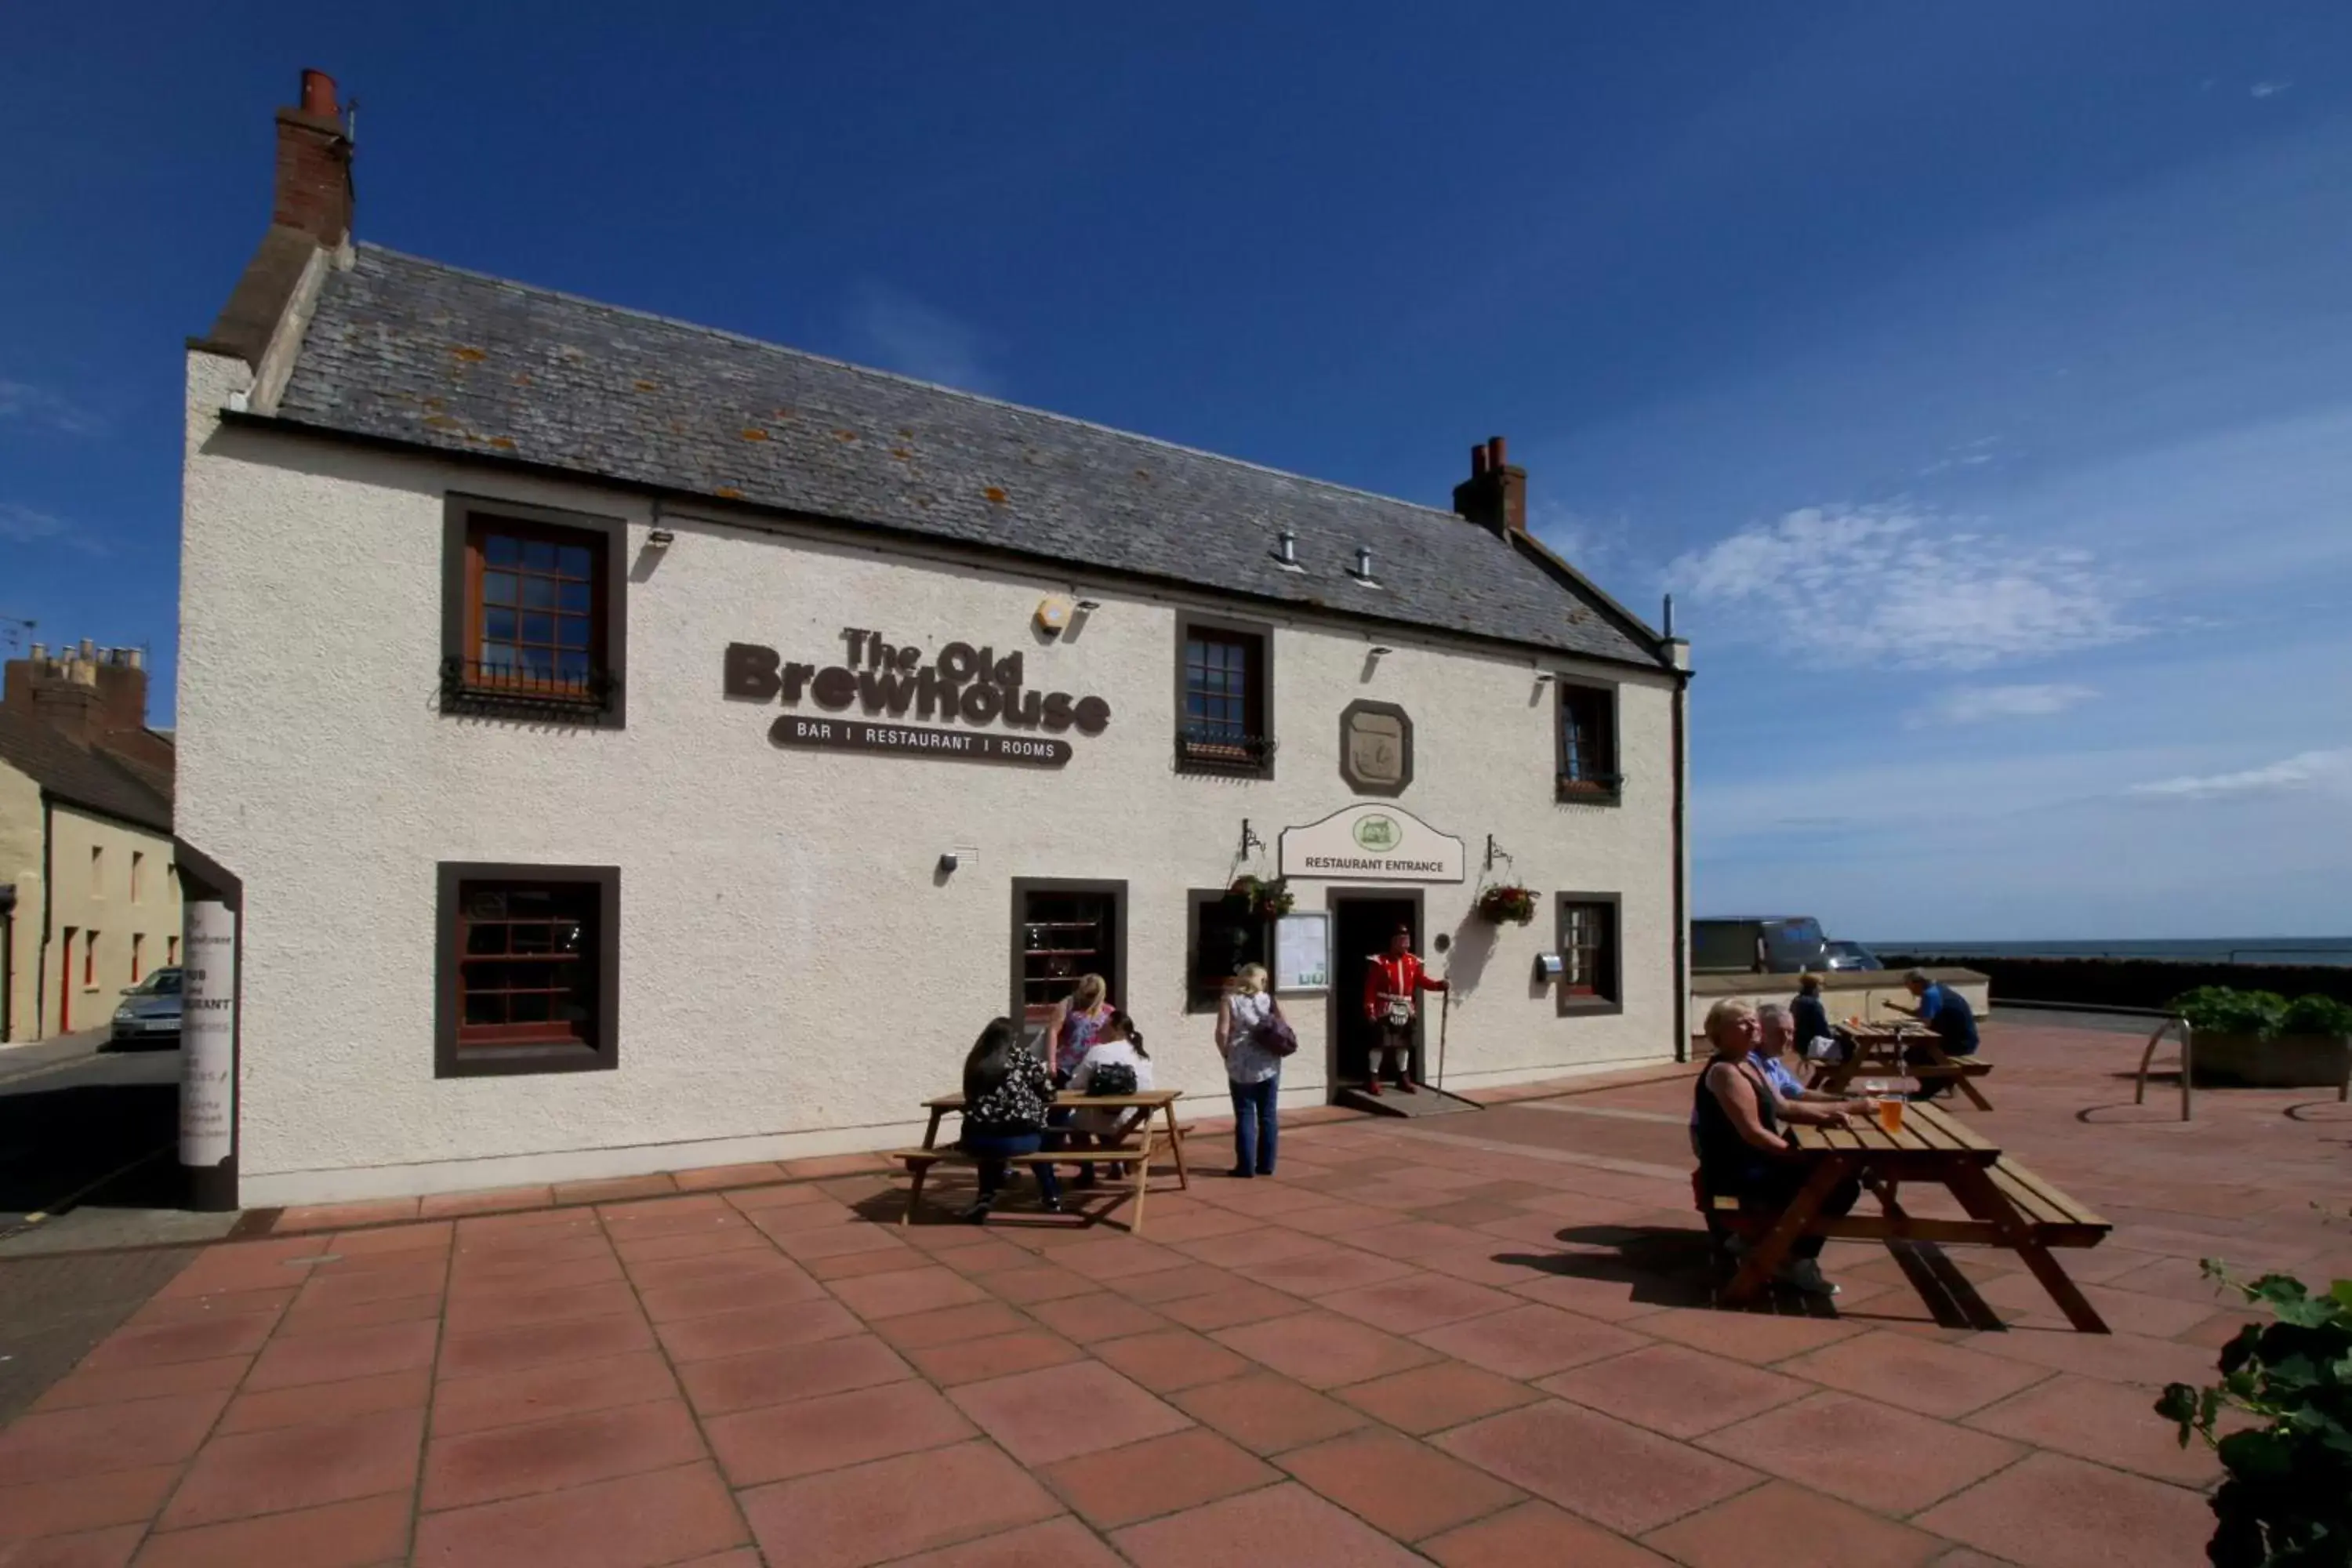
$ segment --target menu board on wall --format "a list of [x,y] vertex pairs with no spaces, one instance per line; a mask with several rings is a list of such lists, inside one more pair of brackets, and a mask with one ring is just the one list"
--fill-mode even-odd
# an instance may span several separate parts
[[1328,911],[1307,911],[1281,916],[1276,924],[1275,987],[1281,994],[1329,989],[1329,972],[1330,928]]
[[192,1167],[216,1167],[233,1152],[237,917],[225,903],[210,900],[191,900],[184,907],[180,1163]]

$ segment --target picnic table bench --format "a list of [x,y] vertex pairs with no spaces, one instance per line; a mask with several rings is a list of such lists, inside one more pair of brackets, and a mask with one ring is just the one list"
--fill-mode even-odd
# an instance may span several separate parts
[[[1064,1148],[1003,1157],[1008,1167],[1031,1168],[1043,1164],[1101,1164],[1118,1167],[1132,1179],[1132,1229],[1140,1233],[1151,1158],[1163,1142],[1173,1157],[1181,1189],[1190,1189],[1182,1146],[1182,1132],[1173,1109],[1182,1091],[1164,1089],[1121,1096],[1081,1096],[1060,1092],[1050,1100],[1054,1109],[1108,1110],[1125,1112],[1111,1133],[1092,1136],[1111,1141],[1085,1148]],[[952,1145],[940,1149],[937,1142],[942,1121],[948,1114],[961,1114],[966,1100],[960,1091],[926,1100],[929,1121],[921,1146],[887,1152],[886,1157],[905,1164],[913,1177],[908,1205],[899,1224],[909,1225],[931,1168],[940,1164],[978,1165],[977,1158]],[[1164,1131],[1153,1127],[1154,1119],[1164,1120]]]
[[[1874,1121],[1842,1129],[1802,1124],[1789,1129],[1797,1156],[1813,1165],[1806,1183],[1780,1214],[1741,1209],[1737,1196],[1698,1193],[1710,1229],[1745,1236],[1751,1242],[1722,1299],[1728,1304],[1742,1304],[1762,1291],[1795,1241],[1802,1234],[1853,1239],[1990,1245],[2015,1251],[2077,1331],[2109,1332],[2098,1313],[2052,1256],[2051,1248],[2095,1247],[2109,1234],[2111,1224],[2004,1154],[2002,1150],[1936,1106],[1906,1104],[1901,1131],[1890,1135]],[[1899,1200],[1904,1181],[1939,1184],[1950,1191],[1969,1217],[1962,1220],[1909,1215]],[[1822,1216],[1819,1205],[1848,1177],[1864,1178],[1881,1204],[1881,1215]]]
[[[1950,1080],[1979,1110],[1990,1110],[1993,1107],[1974,1081],[1990,1073],[1993,1064],[1970,1058],[1953,1058],[1944,1050],[1938,1035],[1922,1026],[1848,1023],[1835,1026],[1838,1034],[1853,1046],[1844,1061],[1820,1064],[1807,1087],[1831,1094],[1847,1093],[1852,1080],[1866,1072],[1916,1079],[1923,1083]],[[1927,1059],[1916,1061],[1909,1059],[1914,1052]]]

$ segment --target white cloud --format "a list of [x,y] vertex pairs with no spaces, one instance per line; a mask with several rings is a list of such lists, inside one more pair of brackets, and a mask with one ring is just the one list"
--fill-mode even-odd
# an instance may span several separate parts
[[103,553],[103,546],[90,531],[58,517],[14,503],[0,502],[0,541],[24,545],[58,544],[90,554]]
[[2291,89],[2293,82],[2283,80],[2264,80],[2253,83],[2250,89],[2250,96],[2257,100],[2265,99],[2283,94]]
[[2113,644],[2141,634],[2123,617],[2118,588],[2084,550],[2014,544],[1997,536],[1957,529],[1933,513],[1907,507],[1803,508],[1675,560],[1668,579],[1700,608],[1727,611],[1731,635],[1791,648],[1822,664],[1971,670],[2012,658]]
[[61,396],[27,383],[0,378],[0,421],[18,419],[43,425],[67,435],[92,434],[101,428],[101,421]]
[[2203,801],[2328,790],[2352,792],[2352,747],[2308,751],[2263,767],[2225,773],[2179,776],[2131,785],[2126,793],[2137,797],[2180,801]]
[[999,384],[985,363],[987,345],[979,331],[887,286],[868,282],[856,289],[850,324],[865,355],[881,367],[918,379],[973,393],[993,395]]
[[1935,716],[1954,723],[1975,723],[1996,720],[2054,715],[2099,695],[2093,688],[2069,684],[2021,684],[1957,688],[1944,694],[1934,709]]

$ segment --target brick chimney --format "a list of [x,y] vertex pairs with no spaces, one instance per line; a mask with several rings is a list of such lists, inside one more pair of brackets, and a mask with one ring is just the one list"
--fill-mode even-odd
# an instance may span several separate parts
[[1507,463],[1507,440],[1498,435],[1472,448],[1471,476],[1453,490],[1454,508],[1459,514],[1502,537],[1508,531],[1527,531],[1526,500],[1527,478],[1525,469]]
[[101,648],[87,638],[78,646],[63,645],[53,658],[44,646],[34,645],[29,658],[6,661],[0,705],[85,745],[109,744],[140,754],[169,758],[169,742],[158,741],[145,731],[147,675],[140,650],[129,648]]
[[352,172],[352,142],[338,108],[335,81],[322,71],[307,68],[301,72],[300,103],[277,111],[278,142],[273,223],[308,234],[323,248],[341,246],[349,236],[355,200]]

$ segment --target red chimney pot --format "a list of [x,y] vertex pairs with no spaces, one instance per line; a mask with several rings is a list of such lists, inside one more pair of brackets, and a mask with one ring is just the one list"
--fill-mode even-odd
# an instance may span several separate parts
[[1489,437],[1488,445],[1488,464],[1491,468],[1498,471],[1506,466],[1506,438],[1500,436]]
[[1485,475],[1488,471],[1487,450],[1484,444],[1475,445],[1472,450],[1472,467],[1471,471],[1474,478]]
[[323,71],[313,68],[304,68],[301,74],[299,105],[304,113],[333,119],[337,115],[336,85],[332,78]]

